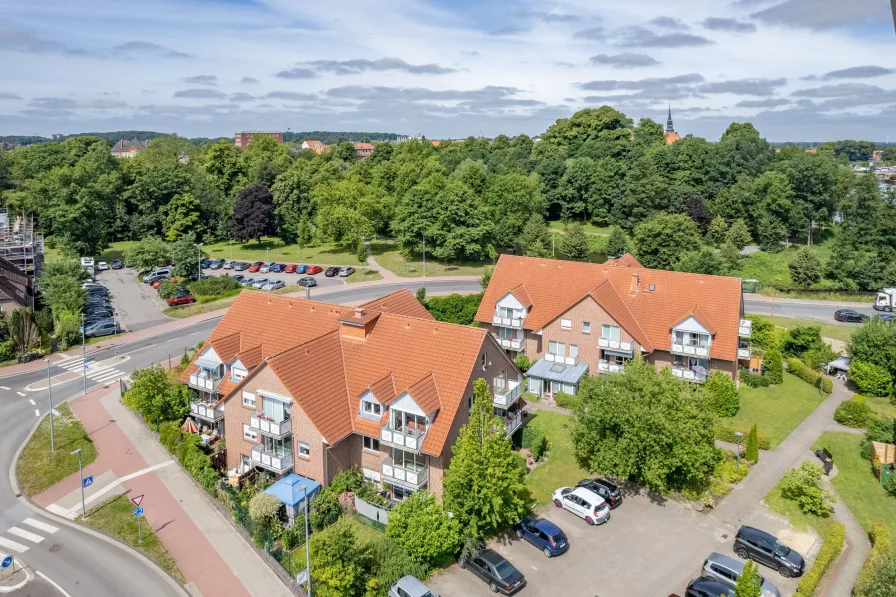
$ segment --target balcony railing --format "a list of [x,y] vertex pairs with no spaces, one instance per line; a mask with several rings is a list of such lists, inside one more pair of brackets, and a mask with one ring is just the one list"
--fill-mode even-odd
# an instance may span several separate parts
[[671,345],[670,352],[674,354],[680,354],[701,357],[709,357],[710,345],[708,342],[707,344],[695,346],[675,343],[674,339]]
[[625,352],[632,352],[633,348],[633,343],[629,341],[629,342],[607,339],[608,338],[598,337],[598,347],[613,350],[617,350]]
[[522,410],[519,410],[514,413],[509,414],[505,419],[505,430],[508,437],[514,433],[522,424]]
[[612,364],[605,360],[601,360],[598,364],[598,371],[601,373],[624,373],[624,366],[617,364]]
[[738,354],[738,359],[745,360],[750,360],[752,352],[750,348],[739,348],[737,352]]
[[266,435],[277,438],[281,438],[291,432],[291,420],[288,420],[276,422],[264,416],[263,412],[256,412],[250,416],[250,427]]
[[402,485],[407,485],[417,489],[421,488],[428,480],[428,466],[424,466],[418,469],[411,469],[395,465],[391,457],[383,461],[381,469],[384,482],[391,483],[398,483]]
[[381,429],[381,441],[395,447],[419,451],[425,438],[426,431],[408,429],[401,431],[386,427]]
[[578,357],[566,357],[561,355],[557,355],[550,353],[545,353],[544,357],[546,361],[565,365],[574,366],[578,364]]
[[671,371],[674,376],[694,383],[704,383],[707,376],[706,374],[698,373],[690,369],[672,367]]
[[511,318],[501,317],[496,314],[493,318],[493,324],[497,326],[505,327],[515,329],[522,329],[524,318]]
[[739,336],[745,338],[750,338],[752,333],[752,321],[747,319],[741,319],[739,325]]
[[502,389],[494,387],[493,396],[494,405],[500,407],[506,408],[515,402],[520,397],[522,389],[522,385],[519,380],[507,380],[505,383],[506,387]]
[[525,343],[523,339],[519,339],[497,338],[502,348],[511,350],[516,351],[522,351],[525,347]]
[[210,421],[217,421],[224,418],[224,412],[223,407],[215,408],[214,404],[196,401],[190,403],[191,414]]
[[214,391],[222,380],[222,378],[211,378],[202,375],[192,374],[189,378],[189,385],[200,390],[210,391]]
[[290,450],[278,451],[269,451],[265,450],[263,445],[260,444],[253,447],[251,451],[251,457],[252,463],[277,473],[282,474],[292,470],[293,466],[293,455]]

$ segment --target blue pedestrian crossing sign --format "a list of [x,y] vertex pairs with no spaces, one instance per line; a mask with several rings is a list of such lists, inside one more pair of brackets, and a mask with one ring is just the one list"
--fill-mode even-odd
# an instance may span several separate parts
[[137,507],[134,511],[134,516],[138,517],[142,516],[144,512],[144,508],[142,507]]
[[86,364],[84,364],[83,368],[85,371],[88,370],[88,365]]
[[92,475],[87,477],[83,478],[82,485],[85,488],[93,485],[94,480]]
[[13,562],[13,557],[11,556],[6,556],[2,561],[2,568],[6,568],[10,566]]

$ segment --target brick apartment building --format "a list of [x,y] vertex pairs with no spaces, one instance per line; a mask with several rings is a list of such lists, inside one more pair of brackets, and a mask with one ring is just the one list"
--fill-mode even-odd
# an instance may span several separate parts
[[246,132],[237,132],[234,136],[234,144],[243,150],[246,150],[252,141],[254,137],[269,137],[274,138],[277,142],[282,144],[284,141],[284,134],[281,132],[257,131],[250,131]]
[[142,141],[136,138],[132,140],[121,140],[113,145],[111,149],[112,155],[117,158],[132,158],[145,149],[152,142],[149,139]]
[[294,472],[327,485],[340,470],[359,466],[367,479],[385,487],[396,500],[414,491],[425,489],[440,495],[443,475],[460,429],[468,420],[475,379],[484,378],[492,385],[495,412],[504,416],[508,435],[520,426],[522,415],[518,402],[523,378],[494,338],[483,329],[436,322],[408,291],[404,290],[355,308],[256,292],[242,292],[180,379],[191,388],[191,413],[200,425],[214,428],[226,438],[227,467],[244,473],[254,466],[279,476]]
[[741,279],[646,269],[630,255],[602,264],[597,264],[504,255],[498,261],[475,318],[496,338],[512,359],[523,353],[531,359],[527,390],[539,395],[577,392],[580,379],[586,372],[592,375],[623,373],[626,362],[638,356],[660,369],[668,367],[676,377],[700,384],[711,371],[722,371],[737,380],[739,361],[749,367],[751,322],[743,317]]

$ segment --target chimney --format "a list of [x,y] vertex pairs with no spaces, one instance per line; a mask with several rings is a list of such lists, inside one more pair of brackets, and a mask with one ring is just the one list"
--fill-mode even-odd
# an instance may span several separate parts
[[638,293],[640,288],[640,282],[638,273],[633,273],[632,275],[630,292],[634,293]]
[[379,312],[367,313],[363,308],[354,308],[351,316],[339,319],[342,338],[349,338],[359,340],[364,340],[372,330],[380,314]]
[[353,317],[357,319],[363,319],[365,314],[365,313],[364,309],[355,307],[353,310]]

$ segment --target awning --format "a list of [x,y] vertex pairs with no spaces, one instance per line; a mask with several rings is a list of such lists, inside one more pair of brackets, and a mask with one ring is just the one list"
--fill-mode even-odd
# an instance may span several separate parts
[[608,349],[603,349],[604,354],[608,355],[612,355],[624,358],[633,358],[633,352],[629,351],[612,350]]
[[844,370],[848,371],[851,359],[851,357],[847,357],[841,356],[836,359],[828,364],[829,369],[833,369]]
[[213,370],[218,368],[221,364],[214,361],[207,360],[199,358],[194,363],[201,368],[206,369],[211,369]]
[[588,372],[588,365],[582,363],[570,366],[548,361],[542,358],[533,365],[527,372],[527,376],[547,380],[570,384],[577,384],[585,372]]
[[321,488],[321,484],[315,481],[294,473],[290,473],[263,491],[274,496],[285,505],[294,507],[302,503],[306,495],[306,491],[311,500],[315,499]]

